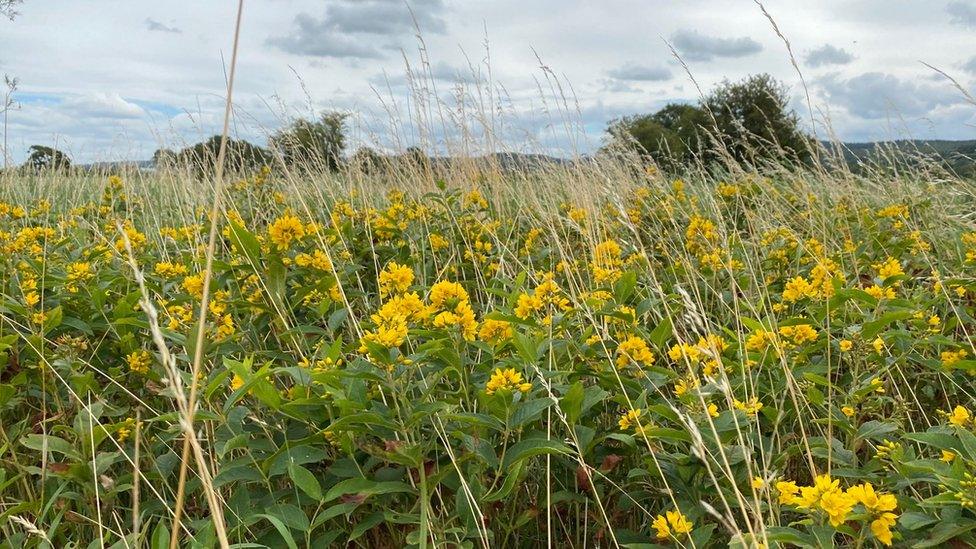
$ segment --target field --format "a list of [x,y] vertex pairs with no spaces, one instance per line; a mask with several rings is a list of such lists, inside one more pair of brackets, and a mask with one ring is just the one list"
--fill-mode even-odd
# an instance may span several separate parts
[[475,162],[324,175],[265,170],[229,178],[214,212],[212,179],[181,172],[4,175],[0,189],[0,547],[170,547],[171,539],[182,546],[363,547],[794,547],[965,546],[976,542],[974,405],[976,278],[976,184],[921,165],[860,173],[779,167],[667,176],[632,160],[605,159],[511,171]]

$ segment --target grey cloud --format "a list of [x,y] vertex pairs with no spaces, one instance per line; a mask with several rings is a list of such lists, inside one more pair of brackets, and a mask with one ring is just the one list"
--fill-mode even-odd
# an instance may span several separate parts
[[320,57],[368,59],[378,59],[384,57],[379,49],[359,39],[335,32],[326,21],[320,21],[306,14],[298,14],[294,21],[295,28],[289,35],[269,38],[268,43],[290,53]]
[[320,57],[363,59],[378,59],[384,57],[383,50],[396,49],[395,39],[415,32],[415,23],[422,33],[445,34],[448,27],[439,14],[444,10],[443,0],[416,0],[409,5],[393,0],[343,0],[327,5],[323,18],[317,18],[305,13],[299,13],[294,19],[292,29],[289,33],[267,39],[267,43],[290,53]]
[[154,31],[168,33],[174,33],[178,34],[182,33],[182,30],[178,28],[173,26],[169,26],[156,20],[152,18],[146,18],[144,23],[149,31]]
[[920,117],[929,115],[934,109],[959,104],[964,100],[954,90],[947,86],[900,79],[893,75],[877,72],[869,72],[843,81],[834,74],[824,78],[818,82],[829,100],[843,107],[852,115],[867,119],[881,119],[890,116]]
[[761,44],[749,37],[725,38],[715,37],[702,34],[694,30],[681,30],[671,35],[671,41],[684,58],[693,61],[709,61],[717,57],[735,58],[748,56],[760,52],[763,48]]
[[601,91],[615,93],[632,93],[641,92],[640,88],[633,85],[628,81],[622,80],[615,78],[606,78],[600,80],[601,84]]
[[854,59],[853,55],[845,50],[826,43],[821,47],[813,50],[808,53],[806,57],[806,64],[811,67],[818,67],[830,65],[842,65],[850,63]]
[[445,21],[437,14],[445,8],[442,0],[427,0],[410,2],[409,6],[401,1],[383,0],[360,0],[355,2],[347,2],[332,4],[327,7],[324,22],[333,30],[345,33],[362,33],[384,35],[395,35],[414,31],[414,17],[422,33],[444,34],[447,29]]
[[957,0],[947,4],[945,10],[950,16],[951,23],[969,28],[976,28],[976,6],[967,1]]
[[670,80],[672,76],[670,69],[662,66],[646,66],[629,63],[620,67],[607,71],[607,75],[614,79],[626,81],[663,81]]

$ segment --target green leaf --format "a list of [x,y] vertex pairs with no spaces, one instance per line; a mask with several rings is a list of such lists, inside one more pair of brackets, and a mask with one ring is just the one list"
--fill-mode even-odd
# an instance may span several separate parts
[[415,490],[405,483],[393,481],[379,482],[363,478],[354,478],[339,482],[328,491],[322,501],[327,502],[334,500],[344,495],[351,494],[357,494],[366,496],[393,493],[411,493]]
[[296,483],[294,484],[309,496],[317,501],[321,500],[323,495],[320,484],[313,474],[305,468],[300,465],[289,463],[288,470],[289,477]]
[[253,234],[243,227],[234,222],[230,222],[230,230],[231,242],[245,257],[249,264],[256,273],[259,269],[260,253],[260,245],[257,239]]
[[540,438],[532,438],[523,440],[511,446],[508,450],[501,468],[503,470],[508,470],[523,460],[539,455],[546,454],[558,454],[571,455],[572,451],[568,446],[563,443],[556,440],[548,440]]
[[873,420],[863,423],[858,430],[858,438],[865,439],[880,440],[883,436],[897,431],[897,426]]
[[902,514],[898,522],[904,528],[908,530],[916,530],[939,521],[939,519],[922,513],[914,512],[907,512]]
[[875,320],[864,323],[862,330],[862,336],[864,340],[872,340],[890,324],[897,321],[906,319],[912,316],[911,311],[893,311],[885,314]]
[[663,348],[665,344],[671,337],[673,333],[673,326],[670,318],[664,317],[649,335],[649,341],[659,349]]
[[256,517],[267,519],[274,526],[290,549],[299,549],[293,537],[288,529],[282,521],[277,517],[267,514],[257,514]]
[[583,386],[581,382],[577,381],[567,390],[565,394],[560,400],[559,405],[561,409],[566,416],[568,421],[571,425],[575,424],[581,412],[584,395],[585,395]]
[[637,282],[637,273],[632,271],[627,271],[621,275],[614,285],[614,298],[617,303],[625,303],[633,293]]

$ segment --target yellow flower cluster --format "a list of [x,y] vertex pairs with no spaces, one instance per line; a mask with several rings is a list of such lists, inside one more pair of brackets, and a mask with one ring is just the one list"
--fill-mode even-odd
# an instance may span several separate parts
[[663,515],[657,515],[651,526],[656,530],[656,535],[658,539],[667,539],[671,537],[679,537],[687,534],[691,532],[693,528],[693,523],[683,514],[678,510],[668,511]]
[[525,381],[521,373],[512,368],[506,369],[496,368],[487,383],[485,388],[485,392],[490,395],[501,389],[505,389],[511,391],[519,391],[523,393],[529,392],[532,388],[532,384]]
[[837,527],[846,522],[853,509],[858,505],[863,506],[865,514],[869,516],[871,532],[878,541],[887,546],[892,545],[893,535],[891,528],[897,523],[897,499],[893,494],[876,492],[873,486],[869,483],[853,486],[845,491],[840,486],[840,480],[830,478],[829,474],[817,475],[811,486],[799,486],[793,481],[781,481],[776,483],[780,503],[793,506],[806,511],[823,511],[832,526]]

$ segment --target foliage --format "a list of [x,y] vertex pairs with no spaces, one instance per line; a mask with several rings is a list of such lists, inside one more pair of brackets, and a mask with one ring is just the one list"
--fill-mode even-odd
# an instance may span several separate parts
[[[244,140],[228,138],[226,146],[226,165],[235,171],[242,171],[255,170],[272,162],[272,154],[267,150]],[[211,173],[215,168],[219,155],[221,136],[215,135],[206,140],[191,146],[182,149],[175,154],[174,163],[179,166],[185,166],[201,173]],[[157,157],[166,158],[167,152],[163,150],[157,152],[153,155],[154,161]]]
[[41,145],[32,145],[29,149],[25,165],[34,171],[52,171],[61,172],[69,170],[71,166],[71,161],[67,154],[55,148]]
[[[404,172],[328,185],[264,171],[230,185],[220,223],[203,341],[196,340],[209,224],[206,185],[163,173],[105,180],[63,178],[57,186],[0,185],[0,495],[0,538],[5,546],[166,546],[173,524],[183,433],[175,395],[189,391],[194,352],[204,355],[194,425],[232,543],[277,547],[532,546],[720,547],[932,547],[976,544],[976,431],[973,396],[976,235],[968,224],[974,186],[968,181],[933,182],[908,172],[881,182],[809,172],[670,180],[653,171],[625,180],[602,166],[582,163],[536,175],[471,174],[435,184]],[[214,547],[217,533],[192,456],[180,539],[185,546]]]
[[278,131],[270,140],[271,148],[279,153],[283,162],[289,167],[315,171],[329,170],[334,171],[338,169],[346,146],[346,120],[349,114],[338,112],[326,112],[321,115],[318,120],[312,121],[303,118],[296,120],[288,127]]
[[611,143],[627,146],[637,144],[641,152],[665,167],[672,170],[696,161],[712,162],[729,158],[737,162],[754,162],[764,159],[776,161],[809,161],[811,142],[800,130],[798,116],[790,109],[788,89],[765,73],[748,77],[740,82],[723,82],[697,105],[669,104],[653,114],[637,115],[616,119],[609,124],[607,130]]

